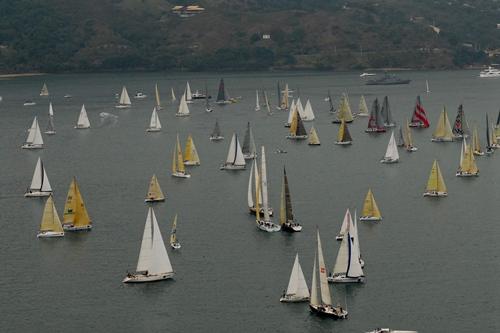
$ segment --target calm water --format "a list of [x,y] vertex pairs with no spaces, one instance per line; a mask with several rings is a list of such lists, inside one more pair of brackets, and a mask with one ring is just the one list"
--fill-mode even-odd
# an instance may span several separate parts
[[[463,103],[469,124],[478,124],[484,145],[485,112],[495,121],[499,105],[500,80],[477,78],[477,71],[410,72],[400,75],[413,79],[409,86],[364,86],[357,73],[224,74],[230,95],[243,97],[239,103],[218,108],[211,114],[205,113],[203,103],[191,105],[192,117],[181,119],[174,117],[177,107],[169,103],[171,86],[180,94],[188,79],[193,90],[203,89],[205,82],[215,96],[219,74],[168,75],[159,73],[137,74],[53,75],[0,81],[1,188],[0,205],[2,228],[0,251],[0,306],[2,331],[37,332],[73,331],[218,332],[229,329],[236,332],[362,332],[380,326],[429,332],[500,332],[500,291],[498,277],[500,272],[498,207],[500,156],[477,158],[481,176],[474,179],[455,178],[460,149],[459,143],[430,143],[430,137],[440,111],[445,104],[453,120],[459,103]],[[349,319],[339,322],[310,315],[307,304],[280,304],[279,298],[288,281],[295,253],[299,253],[306,279],[310,282],[315,245],[315,228],[320,228],[327,265],[333,267],[339,244],[334,240],[347,207],[360,209],[368,187],[372,188],[385,220],[378,224],[359,223],[359,231],[367,281],[365,285],[331,286],[334,301],[348,306]],[[283,164],[287,167],[295,213],[305,231],[291,235],[283,233],[268,234],[258,230],[247,212],[246,193],[249,169],[241,172],[219,171],[219,164],[225,159],[232,130],[243,136],[247,120],[252,123],[257,145],[266,145],[271,204],[278,209]],[[375,97],[389,96],[394,117],[399,124],[410,116],[417,94],[421,94],[432,128],[413,132],[418,152],[410,154],[400,150],[401,164],[380,165],[390,134],[366,135],[367,118],[356,120],[350,128],[355,143],[349,148],[333,145],[337,131],[324,98],[329,88],[335,97],[347,90],[353,110],[357,109],[360,94],[364,94],[369,105]],[[179,213],[178,235],[183,249],[168,253],[176,273],[174,280],[144,285],[123,285],[121,281],[126,271],[135,269],[147,210],[143,201],[149,179],[155,172],[168,199],[154,207],[166,241],[174,214]],[[54,240],[36,240],[44,200],[22,198],[25,188],[29,185],[38,155],[43,158],[53,188],[56,205],[61,215],[70,178],[76,175],[94,225],[93,231]],[[289,82],[291,89],[299,89],[304,103],[310,97],[317,118],[314,123],[323,145],[317,147],[286,140],[285,112],[275,111],[272,116],[254,111],[255,89],[266,89],[276,106],[276,80]],[[176,132],[183,142],[192,132],[203,165],[191,169],[192,179],[175,179],[170,176],[170,164]],[[29,151],[19,149],[35,114],[44,129],[47,121],[48,100],[37,95],[43,83],[47,81],[55,111],[56,136],[44,136],[45,150]],[[433,159],[438,158],[450,196],[437,201],[422,196]],[[153,107],[154,82],[159,84],[165,109],[159,113],[164,131],[150,135],[145,132]],[[125,84],[131,96],[140,89],[150,96],[146,100],[134,101],[130,110],[116,110],[114,94]],[[73,129],[82,103],[86,105],[92,129],[79,131]],[[226,140],[214,144],[208,138],[217,117]],[[118,115],[118,122],[100,121],[101,111]],[[23,101],[32,98],[38,105],[24,108]],[[288,154],[274,154],[276,147],[287,149]],[[422,93],[428,79],[432,93]],[[73,99],[63,99],[64,94],[73,94]]]

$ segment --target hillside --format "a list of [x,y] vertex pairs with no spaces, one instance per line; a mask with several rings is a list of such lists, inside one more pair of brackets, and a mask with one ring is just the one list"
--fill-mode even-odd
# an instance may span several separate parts
[[[171,12],[172,6],[194,3],[189,1],[137,0],[17,0],[12,2],[0,1],[0,72],[61,71],[153,70],[247,70],[308,68],[351,69],[392,67],[427,68],[452,68],[495,62],[495,58],[488,58],[484,50],[500,49],[500,31],[497,27],[500,2],[482,0],[468,1],[356,0],[349,1],[299,0],[217,0],[196,2],[206,9],[204,13],[188,18],[181,18]],[[263,34],[269,34],[271,39],[262,39]]]

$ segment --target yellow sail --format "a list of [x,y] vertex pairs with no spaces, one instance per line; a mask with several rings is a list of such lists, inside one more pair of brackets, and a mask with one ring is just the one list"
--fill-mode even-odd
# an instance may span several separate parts
[[184,154],[184,163],[187,165],[200,165],[200,160],[192,137],[191,134],[187,137]]
[[293,112],[292,122],[291,122],[290,126],[289,131],[291,135],[296,135],[297,131],[298,123],[298,112],[296,108]]
[[63,225],[71,225],[75,227],[86,227],[92,224],[87,211],[77,183],[74,177],[69,188],[65,205],[64,209],[63,220]]
[[362,217],[366,217],[381,218],[381,214],[378,207],[376,203],[372,192],[371,189],[369,189],[364,201],[364,203],[362,211]]
[[177,243],[176,231],[177,221],[177,213],[174,218],[173,224],[170,237],[170,244],[174,244]]
[[315,129],[313,125],[310,130],[308,142],[309,145],[320,145],[320,141],[316,130]]
[[438,163],[437,160],[434,160],[429,177],[427,184],[426,191],[431,192],[447,192],[447,189]]
[[339,120],[346,120],[344,121],[349,122],[353,121],[353,118],[349,103],[348,98],[346,94],[343,94],[340,102],[339,111],[337,118]]
[[491,145],[496,146],[494,145],[498,145],[498,141],[497,137],[495,133],[495,129],[492,124],[492,129],[490,137]]
[[155,84],[155,90],[156,106],[159,108],[157,109],[161,109],[160,94],[159,96],[158,84]]
[[403,136],[405,148],[407,148],[408,149],[413,147],[413,141],[410,127],[409,126],[409,122],[407,118],[405,128],[404,126]]
[[57,232],[63,232],[63,228],[55,206],[53,200],[52,195],[50,195],[46,201],[40,226],[40,232],[46,232],[50,231]]
[[282,94],[281,105],[280,105],[282,109],[288,109],[289,107],[289,102],[288,98],[289,92],[288,83],[287,85],[286,83],[285,88]]
[[341,121],[341,125],[340,125],[337,137],[337,142],[343,142],[344,139],[345,127],[346,126],[345,119],[342,119]]
[[178,135],[177,134],[176,151],[176,169],[175,171],[183,173],[185,172],[185,168],[183,158],[183,156]]
[[477,126],[474,126],[473,132],[472,141],[473,150],[474,154],[478,155],[482,155],[483,153],[480,142],[478,134]]
[[465,172],[471,174],[477,174],[478,172],[479,171],[475,161],[472,144],[467,146],[463,155],[460,166],[459,171]]
[[452,141],[453,139],[453,134],[445,108],[444,107],[437,122],[437,126],[433,134],[433,139],[443,141]]
[[157,178],[156,175],[153,175],[149,184],[148,192],[145,200],[162,201],[166,198],[165,197],[161,189]]
[[258,171],[258,168],[257,165],[255,170],[256,172],[256,179],[255,177],[256,183],[255,199],[256,219],[257,224],[260,220],[260,200],[261,202],[260,195],[260,191],[261,193],[260,186],[260,177],[257,171]]
[[172,173],[175,173],[177,170],[177,162],[176,164],[177,158],[177,153],[176,148],[174,148],[172,162]]

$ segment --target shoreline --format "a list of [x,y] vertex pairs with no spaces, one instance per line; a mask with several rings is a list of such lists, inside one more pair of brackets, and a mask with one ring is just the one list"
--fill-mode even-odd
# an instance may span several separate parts
[[11,78],[24,77],[39,76],[47,74],[45,73],[13,73],[9,74],[0,74],[0,79]]

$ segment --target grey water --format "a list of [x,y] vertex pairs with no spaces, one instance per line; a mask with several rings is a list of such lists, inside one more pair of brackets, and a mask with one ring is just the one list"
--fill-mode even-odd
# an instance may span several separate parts
[[[478,71],[446,71],[438,72],[404,72],[399,75],[412,80],[408,86],[365,86],[358,73],[310,72],[250,73],[223,73],[229,95],[240,98],[237,104],[216,107],[213,113],[205,113],[203,100],[190,105],[191,117],[176,118],[177,105],[170,101],[170,88],[174,88],[179,99],[188,79],[194,92],[208,86],[210,95],[216,96],[220,73],[145,73],[49,75],[0,80],[0,180],[1,188],[0,295],[1,331],[8,332],[134,332],[220,332],[228,329],[237,332],[364,332],[379,327],[435,332],[500,332],[500,248],[499,235],[500,153],[476,158],[481,176],[469,180],[455,177],[460,155],[460,143],[431,143],[430,138],[440,112],[445,105],[452,121],[461,102],[469,124],[478,126],[483,146],[485,142],[485,114],[494,122],[500,105],[500,79],[478,79]],[[379,223],[359,222],[359,234],[367,281],[362,285],[331,286],[334,302],[348,308],[350,318],[340,321],[320,318],[310,313],[307,304],[280,304],[279,299],[288,282],[295,254],[299,253],[306,280],[311,280],[316,228],[320,230],[327,266],[332,269],[340,243],[334,240],[347,207],[360,212],[368,188],[372,188],[384,219]],[[242,139],[247,121],[251,122],[257,144],[266,146],[270,203],[278,211],[283,165],[287,168],[295,216],[305,228],[299,234],[269,233],[258,230],[247,210],[246,195],[249,171],[220,171],[234,130]],[[347,91],[354,112],[363,93],[370,108],[373,98],[388,95],[395,120],[400,124],[411,116],[417,94],[421,96],[432,127],[413,131],[417,153],[400,152],[400,163],[386,166],[378,162],[385,152],[391,131],[378,135],[365,134],[368,118],[358,118],[349,126],[354,142],[349,148],[334,145],[338,129],[324,99],[329,89],[335,99]],[[179,215],[177,234],[183,248],[168,253],[176,274],[173,280],[141,285],[125,285],[121,282],[127,270],[135,270],[147,211],[144,199],[151,174],[156,174],[168,199],[154,206],[166,242],[175,213]],[[67,233],[63,239],[36,239],[45,200],[23,198],[39,155],[43,160],[51,183],[58,212],[62,212],[71,177],[76,176],[94,227],[89,233]],[[276,81],[287,82],[304,103],[310,98],[316,117],[314,124],[322,144],[316,147],[285,139],[287,113],[276,109]],[[184,146],[187,135],[192,134],[201,159],[201,167],[190,167],[191,179],[175,179],[169,174],[176,133]],[[35,152],[20,149],[35,114],[43,130],[47,121],[49,99],[54,104],[56,136],[43,135],[46,147]],[[422,197],[433,160],[438,158],[450,196],[439,200]],[[159,86],[164,109],[158,113],[163,126],[162,133],[145,133],[154,103],[154,84]],[[119,93],[124,84],[131,95],[140,90],[149,96],[143,100],[133,100],[131,109],[115,110],[115,93]],[[268,91],[274,114],[254,110],[256,89]],[[93,128],[79,131],[73,128],[84,102]],[[210,143],[209,136],[217,118],[226,140]],[[51,96],[43,98],[37,95],[45,81]],[[38,105],[24,108],[23,101],[33,99]],[[429,81],[431,93],[425,94],[425,80]],[[275,154],[277,147],[286,150],[287,154]]]

